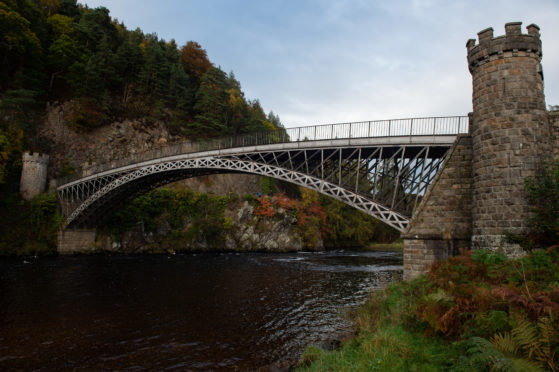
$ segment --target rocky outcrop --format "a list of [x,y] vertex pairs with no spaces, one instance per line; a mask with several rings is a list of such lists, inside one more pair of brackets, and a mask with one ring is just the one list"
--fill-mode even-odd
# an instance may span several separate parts
[[[185,239],[178,236],[173,236],[169,222],[169,216],[164,214],[158,218],[155,232],[145,232],[142,225],[137,225],[123,234],[119,242],[109,236],[104,234],[99,234],[95,244],[96,250],[101,251],[119,253],[154,253],[194,251],[244,251],[277,252],[299,251],[303,249],[302,239],[296,228],[297,219],[287,214],[283,215],[279,214],[271,218],[259,218],[254,213],[254,207],[245,201],[239,208],[231,208],[226,211],[226,216],[231,222],[231,226],[223,230],[222,239],[216,244],[210,237],[202,236],[195,239]],[[318,242],[314,248],[318,250],[323,249],[323,240],[318,238]],[[187,221],[183,230],[187,231],[190,227]]]
[[293,216],[287,215],[281,215],[277,218],[263,219],[258,219],[254,214],[254,209],[247,201],[245,204],[233,214],[234,227],[228,235],[225,243],[227,249],[249,251],[298,251],[302,250],[302,243],[301,238],[294,229],[297,221]]
[[92,165],[105,163],[116,159],[145,151],[162,147],[171,142],[180,141],[179,137],[171,136],[164,124],[160,122],[148,123],[143,120],[125,120],[98,127],[86,132],[79,132],[73,129],[68,119],[74,107],[72,102],[51,105],[47,110],[44,121],[39,129],[39,137],[42,141],[41,146],[50,154],[51,158],[49,169],[49,178],[58,177],[63,164],[70,166],[75,169],[86,168]]

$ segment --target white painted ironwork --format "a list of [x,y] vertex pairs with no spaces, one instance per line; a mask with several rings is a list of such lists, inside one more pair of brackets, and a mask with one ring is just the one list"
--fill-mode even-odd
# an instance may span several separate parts
[[[273,177],[315,190],[351,205],[377,218],[401,231],[405,229],[409,221],[408,217],[404,216],[360,195],[339,186],[312,176],[271,165],[234,159],[227,159],[210,157],[198,159],[179,160],[141,167],[118,178],[107,184],[91,195],[84,201],[68,216],[66,223],[69,225],[95,202],[112,191],[126,184],[150,174],[166,172],[176,170],[190,170],[198,168],[246,172]],[[60,192],[65,193],[65,189]]]
[[[263,175],[290,182],[326,194],[365,212],[401,231],[405,230],[416,206],[428,188],[446,157],[457,134],[467,131],[468,126],[463,117],[449,118],[425,118],[354,123],[287,129],[282,132],[287,135],[281,143],[277,133],[255,136],[245,136],[242,142],[243,147],[229,148],[206,145],[197,145],[198,152],[193,152],[193,144],[172,145],[170,151],[157,150],[142,161],[136,156],[125,161],[121,167],[115,162],[81,178],[61,185],[56,189],[63,213],[67,217],[66,226],[77,226],[97,223],[98,219],[118,202],[127,198],[137,192],[177,180],[204,174],[236,172]],[[250,138],[258,138],[257,143],[251,142]],[[239,144],[230,139],[229,145]]]

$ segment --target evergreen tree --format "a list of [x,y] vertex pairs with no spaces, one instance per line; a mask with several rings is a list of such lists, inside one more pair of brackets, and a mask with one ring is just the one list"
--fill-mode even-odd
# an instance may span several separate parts
[[211,137],[226,133],[227,127],[227,121],[229,94],[228,89],[227,78],[224,72],[220,68],[210,67],[202,78],[200,86],[196,94],[196,103],[194,107],[196,114],[195,121],[187,129],[188,133],[196,134],[205,137]]

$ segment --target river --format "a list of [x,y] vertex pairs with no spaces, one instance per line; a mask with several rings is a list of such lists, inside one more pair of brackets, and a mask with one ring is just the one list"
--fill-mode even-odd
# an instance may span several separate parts
[[338,252],[277,254],[249,253],[216,253],[173,255],[109,256],[85,256],[30,259],[5,259],[0,262],[0,370],[241,370],[253,370],[262,366],[296,360],[308,344],[327,345],[330,340],[342,337],[352,328],[350,322],[342,316],[344,310],[361,304],[371,289],[387,284],[402,277],[402,256],[400,252]]

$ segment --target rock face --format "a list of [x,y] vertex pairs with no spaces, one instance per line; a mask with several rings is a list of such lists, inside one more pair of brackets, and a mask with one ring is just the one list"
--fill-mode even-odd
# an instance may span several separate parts
[[[114,241],[111,237],[101,234],[97,236],[95,246],[97,250],[102,251],[120,253],[157,253],[181,251],[244,251],[277,252],[299,251],[303,249],[302,240],[296,229],[296,218],[286,215],[262,219],[255,216],[253,206],[246,202],[239,208],[228,209],[225,214],[232,222],[232,226],[223,231],[223,240],[217,245],[211,242],[211,237],[203,236],[197,239],[186,241],[173,237],[167,216],[163,215],[158,219],[155,233],[149,233],[145,232],[142,225],[138,225],[126,232],[122,237],[120,242]],[[314,249],[323,249],[323,242],[320,238]]]
[[57,176],[63,163],[70,165],[76,169],[81,167],[86,168],[95,164],[101,164],[121,157],[164,146],[167,142],[178,141],[177,137],[171,136],[163,123],[159,122],[148,125],[143,120],[126,120],[99,127],[87,132],[78,132],[72,129],[66,118],[72,111],[72,102],[68,102],[61,104],[53,105],[48,108],[44,121],[39,131],[39,136],[43,141],[42,145],[51,155],[49,170],[49,178]]
[[[116,122],[85,132],[77,132],[71,128],[66,118],[72,112],[72,102],[65,103],[52,105],[48,108],[39,135],[43,140],[43,146],[50,156],[48,175],[50,179],[58,177],[62,168],[69,167],[74,169],[87,168],[146,151],[165,147],[170,144],[185,141],[183,137],[171,135],[163,122],[158,122],[148,124],[142,120],[127,120]],[[242,195],[248,193],[254,194],[260,191],[259,176],[236,174],[219,174],[189,179],[182,181],[186,186],[194,191],[221,194],[232,192]]]
[[258,220],[254,215],[254,209],[247,201],[241,208],[233,214],[234,227],[231,231],[226,240],[226,249],[249,251],[298,251],[302,250],[302,242],[300,236],[295,232],[294,227],[297,221],[293,216],[286,215],[277,219],[268,219]]

